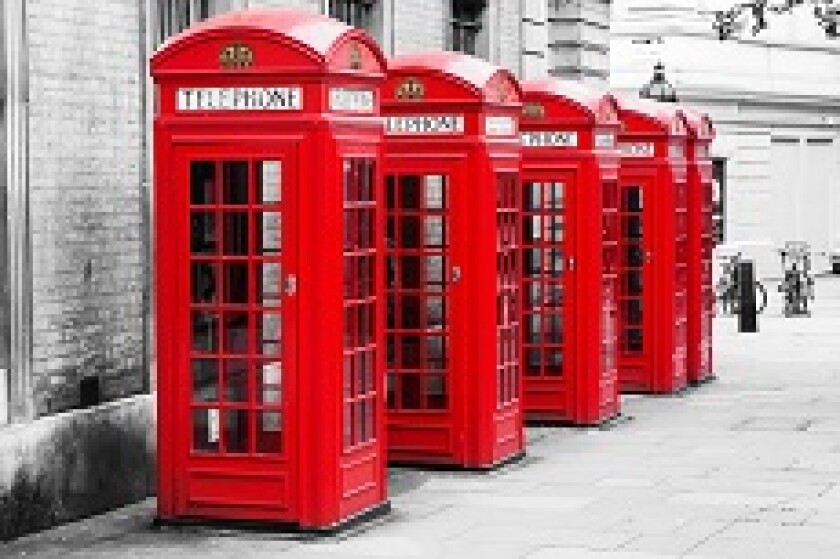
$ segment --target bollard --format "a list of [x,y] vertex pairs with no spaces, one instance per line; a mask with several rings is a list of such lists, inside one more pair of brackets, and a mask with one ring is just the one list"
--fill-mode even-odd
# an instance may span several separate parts
[[754,262],[747,260],[743,260],[738,263],[738,284],[739,312],[739,332],[746,333],[756,333],[758,329],[757,326],[757,316],[756,293],[754,270]]

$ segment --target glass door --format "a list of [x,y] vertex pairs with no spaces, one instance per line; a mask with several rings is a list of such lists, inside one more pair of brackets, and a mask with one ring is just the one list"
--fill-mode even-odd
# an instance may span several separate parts
[[389,412],[442,412],[450,409],[451,281],[457,281],[460,272],[452,267],[450,248],[451,216],[450,176],[445,174],[399,174],[386,177],[387,299],[387,407]]
[[[189,190],[188,305],[188,369],[184,402],[186,431],[179,439],[186,447],[186,485],[180,493],[188,512],[197,508],[210,515],[217,509],[242,501],[237,492],[249,487],[256,503],[265,498],[283,502],[277,474],[255,477],[263,462],[284,462],[290,454],[292,417],[289,386],[294,380],[294,296],[297,288],[295,276],[288,272],[294,268],[295,214],[290,197],[294,183],[292,160],[273,153],[229,157],[211,151],[185,154],[181,164]],[[207,479],[207,467],[217,472]],[[247,518],[247,506],[237,509]]]
[[620,318],[619,347],[623,357],[641,357],[649,343],[646,339],[644,326],[645,312],[644,297],[646,264],[649,259],[644,232],[645,228],[644,193],[642,184],[624,184],[622,191],[620,210],[620,247],[622,255],[619,271],[619,306]]
[[566,263],[571,253],[566,233],[567,227],[566,197],[569,183],[569,177],[558,176],[544,180],[525,180],[523,187],[522,224],[523,232],[522,244],[524,259],[523,265],[524,317],[524,349],[526,382],[561,380],[566,369],[566,351],[568,340],[564,333],[567,313],[573,291],[568,283]]

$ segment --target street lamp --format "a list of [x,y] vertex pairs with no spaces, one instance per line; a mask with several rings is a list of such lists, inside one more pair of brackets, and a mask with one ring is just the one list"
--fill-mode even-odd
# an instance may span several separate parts
[[654,67],[653,75],[650,81],[641,88],[638,95],[643,99],[648,99],[660,102],[665,102],[674,103],[678,101],[676,91],[672,84],[666,79],[665,75],[664,64],[659,60]]

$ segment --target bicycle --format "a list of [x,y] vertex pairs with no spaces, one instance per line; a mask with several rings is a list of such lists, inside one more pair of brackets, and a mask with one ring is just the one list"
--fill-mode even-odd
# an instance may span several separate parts
[[[722,315],[728,315],[733,316],[739,314],[740,292],[739,265],[742,259],[741,253],[739,252],[731,256],[720,258],[722,271],[720,278],[715,288],[717,302]],[[764,285],[757,280],[753,280],[756,294],[756,314],[762,314],[768,305],[768,292]]]

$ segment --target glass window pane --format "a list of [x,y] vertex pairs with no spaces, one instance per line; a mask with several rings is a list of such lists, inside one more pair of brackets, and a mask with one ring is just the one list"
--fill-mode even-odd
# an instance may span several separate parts
[[544,357],[545,363],[545,371],[548,376],[561,376],[563,372],[563,354],[561,349],[550,349],[545,351]]
[[445,273],[444,266],[445,258],[441,255],[430,255],[425,257],[426,267],[426,278],[427,284],[434,285],[443,285]]
[[628,325],[641,325],[642,321],[642,299],[630,299],[624,301],[625,311],[625,320]]
[[429,336],[425,338],[425,349],[427,370],[446,370],[447,358],[445,340],[444,336]]
[[537,314],[526,315],[525,334],[525,343],[538,345],[542,343],[542,332],[541,315]]
[[279,313],[272,313],[266,312],[257,314],[257,332],[258,342],[257,351],[263,355],[280,355],[282,344],[282,315]]
[[525,196],[525,202],[524,206],[526,210],[539,210],[542,206],[542,183],[534,182],[529,182],[525,184],[524,192]]
[[632,352],[641,352],[643,349],[643,337],[642,330],[637,328],[632,328],[628,329],[625,329],[624,334],[625,338],[624,343],[625,351]]
[[403,216],[400,220],[401,235],[400,240],[400,246],[403,248],[417,248],[421,246],[421,230],[422,218],[418,216]]
[[190,203],[194,205],[203,205],[215,203],[215,171],[216,167],[214,162],[202,161],[194,161],[190,163]]
[[417,374],[402,374],[400,379],[401,389],[401,396],[400,403],[402,409],[422,409],[423,405],[422,384],[422,377]]
[[420,177],[411,175],[400,176],[400,207],[403,209],[420,209]]
[[237,262],[235,263],[224,263],[224,270],[225,295],[224,302],[228,304],[248,304],[248,264],[243,262]]
[[431,374],[426,376],[426,383],[427,409],[445,409],[447,405],[446,376],[439,374]]
[[444,218],[441,216],[425,216],[425,246],[431,248],[442,247],[447,244],[445,235],[444,222]]
[[191,262],[191,302],[195,304],[206,304],[215,302],[217,295],[217,265],[213,263],[203,262]]
[[526,351],[526,376],[539,376],[541,371],[542,359],[541,360],[542,350],[535,348],[528,348]]
[[215,214],[208,212],[192,212],[190,217],[191,225],[190,235],[191,253],[195,255],[211,255],[216,253],[217,249],[217,240],[216,223]]
[[193,409],[192,413],[193,441],[192,449],[196,452],[219,452],[219,409]]
[[255,238],[258,245],[256,253],[261,254],[275,254],[281,252],[282,246],[282,220],[281,213],[277,212],[262,212],[255,215]]
[[245,453],[249,451],[249,435],[248,420],[249,412],[246,410],[227,410],[224,412],[225,418],[224,424],[225,432],[225,450],[229,453]]
[[403,369],[418,369],[422,367],[421,358],[421,337],[417,336],[410,336],[404,335],[400,337],[401,345],[401,365]]
[[422,283],[421,266],[421,257],[417,256],[401,256],[399,262],[400,266],[401,286],[405,289],[416,289],[420,288]]
[[258,369],[258,376],[259,386],[257,390],[256,398],[259,403],[266,406],[280,406],[282,403],[282,362],[276,361],[261,364]]
[[540,283],[526,283],[527,297],[526,303],[529,308],[534,308],[538,307],[542,305],[542,287]]
[[243,359],[230,359],[224,361],[225,395],[226,402],[248,402],[248,361]]
[[442,210],[446,208],[446,198],[445,177],[441,175],[429,175],[425,177],[425,208],[429,210]]
[[404,295],[400,297],[401,323],[401,328],[406,329],[418,329],[422,327],[421,322],[422,303],[423,299],[421,296],[411,295]]
[[282,415],[280,411],[276,410],[262,410],[257,412],[256,452],[266,454],[276,454],[282,452]]
[[434,329],[445,328],[445,309],[444,298],[440,297],[430,296],[426,298],[426,314],[427,328]]
[[257,163],[258,195],[258,202],[264,204],[271,204],[280,203],[282,198],[282,161],[263,161]]
[[641,188],[637,186],[630,186],[625,189],[624,194],[624,205],[623,210],[629,212],[638,212],[642,211],[642,195]]
[[247,255],[249,246],[248,237],[248,214],[244,212],[228,212],[223,216],[224,230],[224,255]]
[[218,317],[215,313],[203,312],[194,312],[192,315],[192,323],[191,327],[192,333],[192,350],[202,352],[216,352],[218,349]]
[[523,220],[523,232],[524,242],[527,244],[534,244],[542,238],[542,216],[526,216]]
[[248,202],[248,164],[244,161],[227,161],[223,163],[223,178],[222,182],[223,196],[223,203],[230,205],[246,205]]
[[553,314],[546,316],[546,343],[557,344],[562,343],[563,339],[563,328],[562,315],[558,314]]
[[388,409],[395,409],[396,405],[396,392],[397,376],[393,371],[389,371],[386,375],[386,405]]
[[641,295],[643,288],[643,276],[641,270],[629,270],[624,273],[625,279],[625,289],[627,294],[632,295]]
[[630,239],[642,239],[642,222],[640,216],[632,215],[630,216],[625,216],[623,219],[624,237]]
[[644,263],[644,251],[640,245],[636,244],[630,244],[626,246],[626,255],[625,253],[626,260],[625,265],[631,267],[641,267]]
[[525,251],[525,258],[526,274],[538,277],[542,274],[542,249],[529,249]]
[[564,206],[564,184],[560,182],[547,184],[547,190],[546,194],[547,198],[547,209],[556,210],[561,210]]
[[191,364],[192,374],[192,400],[195,402],[211,402],[218,401],[219,385],[219,370],[218,361],[211,359],[193,359]]
[[388,175],[386,178],[386,209],[392,210],[396,208],[396,179],[394,175]]
[[280,304],[282,296],[281,273],[282,268],[280,262],[264,262],[256,264],[257,270],[257,302],[262,305],[267,306],[275,306]]
[[248,352],[248,317],[247,313],[227,313],[224,317],[224,349],[225,353],[238,353],[240,354]]

